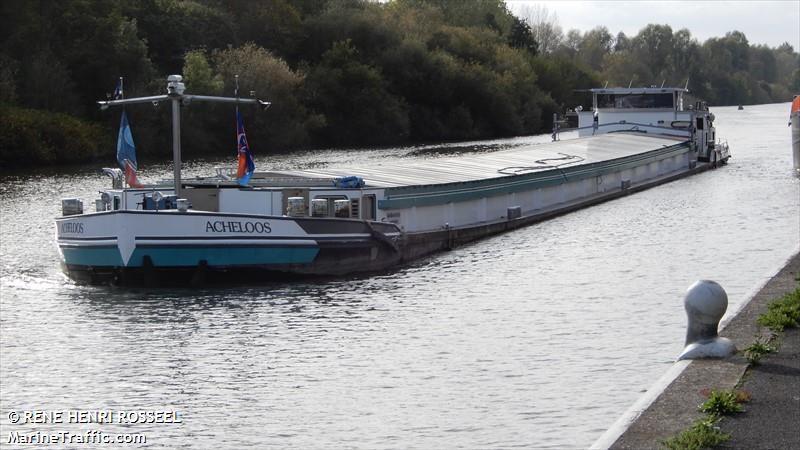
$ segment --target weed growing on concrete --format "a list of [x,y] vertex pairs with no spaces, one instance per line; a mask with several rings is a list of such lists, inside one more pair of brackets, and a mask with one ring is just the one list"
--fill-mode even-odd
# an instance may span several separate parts
[[781,332],[788,327],[796,327],[800,321],[800,286],[797,289],[772,302],[768,306],[768,311],[757,318],[757,323],[768,328],[775,332]]
[[735,391],[720,391],[712,390],[707,401],[700,405],[699,408],[702,412],[707,413],[709,416],[716,417],[742,412],[744,409],[741,403],[744,397],[740,397]]
[[775,336],[771,335],[770,337],[766,338],[762,336],[757,336],[754,342],[743,350],[744,355],[750,364],[754,365],[758,365],[761,358],[765,355],[776,351],[777,349],[773,344]]
[[716,446],[730,439],[730,435],[722,432],[717,425],[719,418],[708,416],[698,420],[688,429],[676,436],[660,442],[666,449],[673,450],[698,450]]

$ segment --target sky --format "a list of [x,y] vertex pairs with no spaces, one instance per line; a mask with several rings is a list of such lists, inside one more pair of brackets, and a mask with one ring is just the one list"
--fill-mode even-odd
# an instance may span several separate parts
[[788,41],[796,51],[800,51],[800,0],[770,1],[555,1],[505,0],[511,12],[517,13],[526,6],[544,5],[551,13],[557,14],[558,22],[565,33],[574,28],[584,32],[599,26],[606,26],[614,36],[621,30],[628,36],[636,35],[640,29],[651,23],[670,25],[674,31],[686,27],[695,38],[702,42],[711,37],[723,37],[727,31],[739,30],[744,33],[751,45],[764,44],[774,48]]

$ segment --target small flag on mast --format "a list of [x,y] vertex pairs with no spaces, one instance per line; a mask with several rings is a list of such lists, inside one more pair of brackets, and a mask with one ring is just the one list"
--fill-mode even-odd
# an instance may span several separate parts
[[123,79],[124,78],[120,77],[116,85],[112,99],[113,100],[117,100],[122,99],[124,98],[123,85]]
[[243,186],[246,186],[255,169],[255,166],[250,151],[240,113],[238,107],[236,109],[237,133],[237,140],[238,162],[237,175],[238,183]]

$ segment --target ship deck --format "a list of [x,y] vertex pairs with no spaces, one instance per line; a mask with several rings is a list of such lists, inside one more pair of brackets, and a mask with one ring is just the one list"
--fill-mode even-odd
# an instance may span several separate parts
[[650,135],[642,133],[611,133],[542,144],[525,145],[493,152],[419,160],[393,161],[367,166],[330,167],[306,170],[273,172],[269,175],[317,179],[351,176],[361,176],[368,187],[388,188],[459,183],[500,178],[507,176],[524,175],[556,169],[576,168],[582,166],[613,161],[680,144],[686,138]]

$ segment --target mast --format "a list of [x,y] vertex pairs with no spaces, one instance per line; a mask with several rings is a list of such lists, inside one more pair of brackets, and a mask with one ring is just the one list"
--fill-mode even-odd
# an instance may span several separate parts
[[180,75],[170,75],[168,78],[168,84],[167,88],[169,96],[171,97],[172,115],[172,128],[173,158],[174,190],[177,198],[181,198],[181,172],[182,164],[181,160],[180,117],[180,105],[181,97],[185,89],[185,86]]
[[172,112],[172,133],[175,195],[180,198],[181,182],[181,170],[180,107],[195,101],[206,102],[245,104],[256,104],[265,109],[272,103],[252,98],[243,99],[238,97],[238,75],[237,79],[237,97],[221,97],[184,94],[185,86],[181,75],[169,75],[167,79],[167,95],[162,95],[97,102],[102,111],[112,106],[124,106],[128,104],[149,103],[156,105],[161,101],[170,100]]

